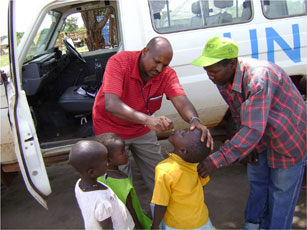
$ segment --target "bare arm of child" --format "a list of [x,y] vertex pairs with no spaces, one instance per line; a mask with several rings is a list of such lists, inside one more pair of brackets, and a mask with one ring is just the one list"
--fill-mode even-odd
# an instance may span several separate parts
[[127,208],[129,211],[132,217],[135,224],[135,228],[138,229],[144,229],[144,227],[143,227],[138,219],[137,215],[134,209],[132,203],[131,194],[130,192],[127,198],[126,203]]
[[163,206],[155,204],[154,212],[154,216],[152,225],[151,229],[159,229],[160,222],[161,222],[163,218],[167,208],[167,206]]
[[101,227],[104,229],[113,229],[113,225],[111,217],[108,218],[104,220],[105,221],[100,222]]

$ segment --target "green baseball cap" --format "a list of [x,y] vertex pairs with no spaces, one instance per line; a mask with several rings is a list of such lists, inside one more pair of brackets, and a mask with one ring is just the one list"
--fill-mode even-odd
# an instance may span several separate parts
[[238,46],[235,41],[229,38],[221,37],[214,37],[210,39],[209,39],[205,46],[203,50],[202,56],[199,57],[191,62],[191,64],[202,67],[204,67],[212,65],[224,59],[230,59],[238,57]]

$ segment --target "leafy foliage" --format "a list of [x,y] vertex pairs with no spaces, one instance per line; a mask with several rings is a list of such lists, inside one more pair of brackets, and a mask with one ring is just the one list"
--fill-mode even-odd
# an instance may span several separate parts
[[66,24],[64,30],[64,32],[69,32],[76,31],[78,28],[78,23],[77,25],[78,18],[76,17],[71,17],[66,20]]

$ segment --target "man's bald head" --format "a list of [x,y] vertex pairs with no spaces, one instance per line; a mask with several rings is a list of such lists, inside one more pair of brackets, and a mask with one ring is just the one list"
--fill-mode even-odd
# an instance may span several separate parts
[[172,56],[173,54],[173,52],[172,47],[170,43],[166,38],[159,36],[151,39],[148,43],[146,47],[149,51],[151,50],[155,50],[163,52],[170,52]]

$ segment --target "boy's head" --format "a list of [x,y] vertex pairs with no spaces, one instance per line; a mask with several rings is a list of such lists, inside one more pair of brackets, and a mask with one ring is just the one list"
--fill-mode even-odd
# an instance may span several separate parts
[[108,158],[109,164],[116,165],[122,165],[127,163],[128,161],[128,152],[125,148],[125,143],[123,139],[116,134],[114,133],[106,133],[96,136],[96,140],[104,145],[105,145],[108,150]]
[[95,178],[101,176],[106,173],[107,167],[107,154],[108,152],[105,146],[100,143],[96,141],[90,140],[83,140],[76,143],[72,148],[69,155],[69,162],[81,175],[88,176]]
[[202,132],[198,129],[194,129],[193,131],[189,130],[178,130],[169,136],[168,140],[174,147],[174,152],[178,155],[184,160],[191,163],[197,163],[201,161],[207,157],[210,153],[210,148],[206,148],[206,138],[204,142],[201,142],[200,140]]

